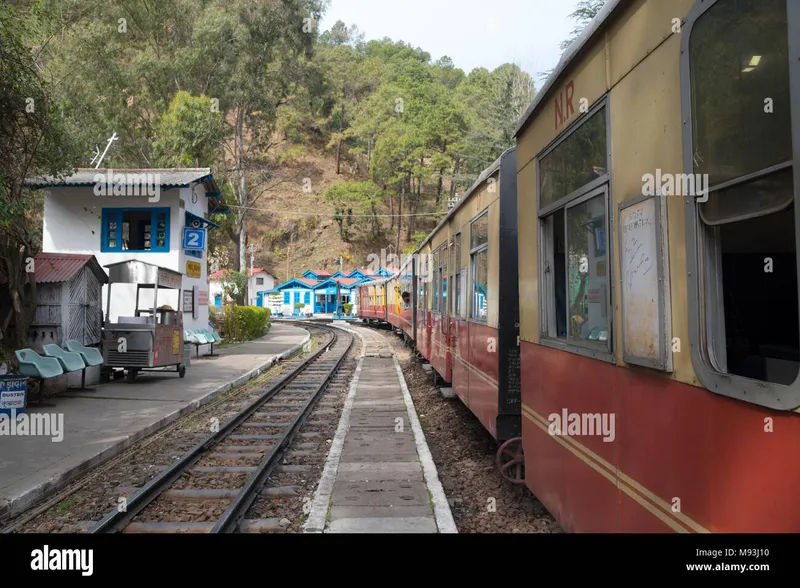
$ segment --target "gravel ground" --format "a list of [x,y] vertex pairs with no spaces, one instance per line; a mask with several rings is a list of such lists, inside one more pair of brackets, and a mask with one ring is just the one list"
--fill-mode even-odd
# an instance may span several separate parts
[[404,346],[400,338],[386,330],[385,335],[392,345],[399,360],[442,484],[449,501],[456,525],[460,533],[547,533],[560,532],[560,528],[547,510],[524,485],[518,486],[502,479],[495,466],[497,443],[458,397],[445,400],[433,382],[432,375],[423,370],[421,362],[415,358],[409,347]]
[[[23,522],[14,532],[61,533],[83,532],[118,506],[121,498],[128,498],[139,488],[178,459],[186,452],[211,434],[212,419],[217,419],[216,423],[223,424],[263,393],[265,384],[290,370],[290,363],[280,363],[259,377],[221,395],[212,403],[186,415],[160,432],[138,442],[121,455],[77,480],[50,500],[53,504],[29,521],[24,521],[34,510],[24,513],[9,523]],[[207,514],[207,520],[211,520],[221,504],[207,503],[189,507],[196,517],[201,512]],[[316,351],[320,343],[327,340],[327,334],[313,331],[309,353]],[[194,484],[192,478],[185,478],[176,482],[175,488],[193,488]],[[167,520],[166,509],[161,514],[144,520]],[[301,360],[307,355],[303,354],[290,361]]]

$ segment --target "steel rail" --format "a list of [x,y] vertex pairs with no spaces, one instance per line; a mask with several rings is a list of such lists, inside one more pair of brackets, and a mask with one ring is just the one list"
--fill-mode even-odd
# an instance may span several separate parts
[[294,370],[276,382],[258,398],[231,419],[216,432],[187,452],[177,461],[157,475],[133,494],[123,509],[119,507],[108,514],[86,532],[93,534],[118,532],[128,524],[171,485],[215,446],[234,430],[249,419],[259,408],[282,390],[324,353],[335,344],[338,338],[336,328],[320,325],[313,326],[329,330],[332,337],[323,347],[294,368]]
[[284,454],[286,446],[290,443],[323,392],[347,356],[356,338],[349,334],[350,342],[314,392],[306,402],[272,449],[268,453],[211,530],[211,533],[235,533],[239,524],[258,495],[259,490],[263,487]]

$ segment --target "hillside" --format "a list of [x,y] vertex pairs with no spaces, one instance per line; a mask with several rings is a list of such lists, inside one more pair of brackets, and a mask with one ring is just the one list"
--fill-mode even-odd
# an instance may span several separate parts
[[[363,171],[366,161],[360,163],[358,171],[353,161],[343,161],[337,175],[335,155],[318,146],[304,148],[301,154],[277,168],[269,182],[270,190],[260,191],[248,222],[248,243],[255,245],[254,266],[264,268],[280,282],[301,275],[306,269],[326,269],[333,273],[338,270],[341,256],[343,271],[368,267],[370,254],[388,256],[397,250],[401,253],[415,243],[413,237],[416,232],[428,234],[447,211],[447,199],[450,184],[445,180],[442,198],[438,206],[435,201],[436,185],[422,185],[420,208],[416,217],[397,217],[397,203],[393,201],[394,217],[388,202],[379,202],[376,207],[380,229],[379,236],[370,235],[371,219],[367,217],[355,217],[346,242],[342,237],[334,216],[335,206],[325,200],[325,194],[331,185],[367,181],[370,177]],[[216,232],[213,268],[235,268],[234,250],[232,235]],[[284,148],[281,154],[297,150],[297,145]],[[398,220],[402,223],[398,244]]]

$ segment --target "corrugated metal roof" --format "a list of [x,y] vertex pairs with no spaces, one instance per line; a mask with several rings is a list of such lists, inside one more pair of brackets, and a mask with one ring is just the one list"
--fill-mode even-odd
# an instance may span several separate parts
[[157,182],[161,188],[186,187],[195,182],[202,182],[210,201],[210,212],[219,213],[226,213],[230,210],[225,204],[210,168],[157,168],[145,169],[77,168],[72,174],[60,176],[40,176],[30,177],[25,180],[25,185],[30,188],[37,189],[60,187],[87,187],[94,186],[100,181],[109,181],[117,185],[118,176],[124,175],[125,185],[133,185],[143,182]]
[[211,177],[211,168],[165,168],[147,169],[79,168],[71,175],[65,177],[43,176],[30,177],[26,181],[26,185],[33,187],[93,186],[99,181],[105,180],[110,175],[115,184],[119,176],[124,175],[126,185],[141,181],[143,176],[149,179],[156,175],[155,180],[163,187],[181,187]]
[[40,253],[34,257],[34,277],[36,283],[60,283],[70,281],[87,263],[93,272],[102,283],[108,283],[108,276],[102,268],[94,255],[84,254]]

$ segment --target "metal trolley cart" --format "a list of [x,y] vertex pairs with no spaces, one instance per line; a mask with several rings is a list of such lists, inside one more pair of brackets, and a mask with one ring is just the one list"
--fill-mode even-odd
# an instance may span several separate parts
[[[139,371],[159,369],[170,366],[176,366],[176,370],[181,378],[185,377],[184,352],[183,313],[168,306],[158,307],[158,289],[178,290],[177,301],[181,301],[182,273],[136,260],[131,260],[107,265],[109,277],[106,314],[103,332],[103,355],[105,368],[125,368],[128,382],[135,380]],[[134,316],[119,316],[115,324],[110,321],[110,315],[113,286],[120,283],[137,285],[134,307]],[[139,310],[140,289],[153,289],[153,308]]]

